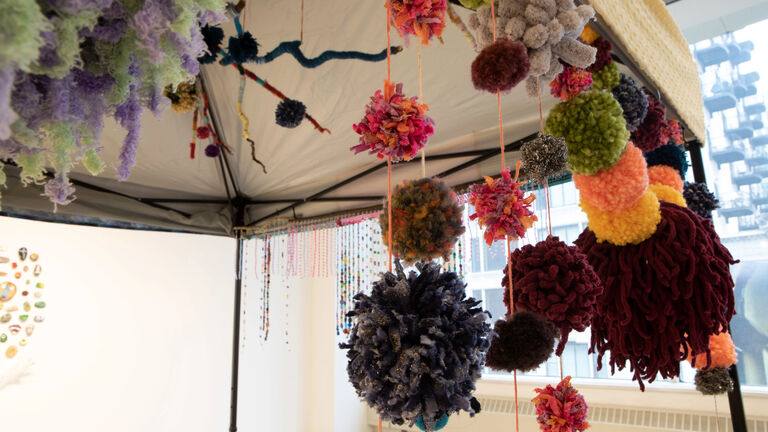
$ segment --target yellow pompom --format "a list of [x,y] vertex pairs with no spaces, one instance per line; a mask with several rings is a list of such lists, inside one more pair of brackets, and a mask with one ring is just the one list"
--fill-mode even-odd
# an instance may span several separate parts
[[651,237],[656,230],[661,218],[660,206],[657,196],[649,189],[633,205],[626,209],[616,213],[603,211],[583,200],[580,201],[580,206],[587,215],[589,228],[594,232],[598,242],[607,242],[619,246],[630,244],[637,244]]
[[591,45],[600,35],[595,32],[589,24],[588,24],[586,25],[585,25],[581,34],[580,37],[586,43]]
[[669,186],[661,184],[652,184],[648,186],[650,190],[655,193],[658,199],[664,201],[678,205],[683,207],[687,207],[685,200],[680,192]]

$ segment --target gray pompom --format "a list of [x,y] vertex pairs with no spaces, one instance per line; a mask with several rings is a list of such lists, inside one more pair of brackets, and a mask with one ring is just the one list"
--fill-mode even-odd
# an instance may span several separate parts
[[733,390],[734,384],[726,368],[722,367],[717,367],[706,370],[698,370],[695,376],[695,384],[698,391],[705,395],[717,395],[729,392]]
[[529,178],[539,184],[545,184],[550,177],[556,175],[566,172],[567,168],[567,149],[564,139],[546,134],[541,134],[540,136],[530,141],[523,144],[521,148],[523,167]]

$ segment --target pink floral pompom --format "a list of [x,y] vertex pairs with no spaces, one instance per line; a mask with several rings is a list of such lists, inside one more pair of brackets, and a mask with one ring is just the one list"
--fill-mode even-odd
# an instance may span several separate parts
[[582,92],[588,90],[593,82],[591,73],[583,69],[571,66],[567,66],[563,70],[550,84],[550,90],[552,95],[562,100],[568,100]]
[[401,36],[414,35],[418,37],[423,45],[428,45],[429,41],[434,37],[440,38],[445,25],[445,17],[447,9],[447,0],[389,0],[386,6],[390,8],[390,19],[393,26],[396,27]]
[[489,246],[495,241],[507,237],[516,240],[524,236],[527,229],[531,227],[538,219],[530,208],[532,203],[536,198],[534,194],[530,194],[526,197],[520,188],[521,184],[512,179],[509,170],[501,170],[501,178],[495,180],[489,177],[485,177],[486,183],[471,185],[469,201],[475,208],[475,213],[469,216],[471,220],[478,219],[479,224],[485,228],[484,237]]
[[683,133],[681,127],[678,120],[671,119],[663,122],[661,126],[661,139],[662,145],[669,143],[680,145],[684,144]]
[[557,432],[577,432],[586,430],[589,426],[586,420],[588,407],[583,397],[570,383],[571,377],[569,376],[564,379],[554,388],[550,385],[543,389],[534,389],[539,394],[532,400],[536,408],[537,420],[542,431]]
[[378,89],[367,106],[365,115],[361,121],[353,126],[353,130],[360,135],[359,144],[350,148],[355,154],[366,151],[380,158],[391,157],[392,162],[407,161],[414,157],[426,144],[430,136],[434,134],[434,121],[424,113],[428,110],[427,104],[419,104],[417,97],[407,98],[402,91],[402,83],[395,84],[385,80],[384,91]]

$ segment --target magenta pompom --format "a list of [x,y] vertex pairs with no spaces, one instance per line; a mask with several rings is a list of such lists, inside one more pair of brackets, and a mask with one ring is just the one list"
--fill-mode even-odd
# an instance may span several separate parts
[[558,384],[556,388],[549,385],[543,389],[538,388],[534,390],[539,394],[531,401],[535,404],[537,419],[541,430],[549,432],[579,432],[588,429],[587,415],[588,407],[584,398],[570,383],[572,377],[568,376]]
[[562,100],[567,100],[589,89],[593,81],[591,73],[583,69],[571,66],[567,66],[556,76],[554,80],[550,82],[550,91],[553,96]]
[[353,126],[353,130],[360,135],[359,144],[350,148],[357,154],[366,150],[380,158],[391,157],[392,162],[407,161],[414,157],[426,144],[430,136],[434,134],[434,121],[424,113],[428,110],[427,104],[420,104],[416,97],[407,98],[402,89],[403,84],[385,81],[384,91],[378,89],[367,106],[365,115],[361,121]]
[[648,95],[649,106],[645,117],[643,121],[631,135],[632,142],[644,153],[654,150],[664,144],[662,133],[662,127],[665,126],[665,109],[661,102],[652,96]]
[[197,138],[202,139],[206,139],[210,137],[210,130],[208,126],[201,126],[197,128],[196,132]]
[[[512,253],[512,261],[514,304],[517,309],[525,309],[539,314],[553,322],[561,334],[556,354],[561,356],[571,330],[584,331],[591,323],[598,296],[602,294],[602,283],[584,254],[576,247],[567,245],[556,237],[551,236],[535,245],[526,245]],[[501,287],[508,287],[507,267],[505,267]],[[509,290],[504,289],[504,302],[509,307]]]
[[512,239],[518,239],[524,236],[526,231],[538,219],[530,208],[536,197],[531,193],[526,197],[520,188],[521,184],[512,179],[509,170],[501,170],[501,177],[495,180],[489,177],[485,177],[485,183],[471,185],[469,201],[475,209],[475,213],[469,216],[471,220],[478,219],[478,223],[485,228],[484,237],[489,246],[494,241],[508,237]]
[[508,91],[523,80],[529,73],[530,65],[526,48],[521,42],[501,39],[487,46],[480,52],[471,65],[471,78],[476,89],[494,93],[498,90],[504,92]]

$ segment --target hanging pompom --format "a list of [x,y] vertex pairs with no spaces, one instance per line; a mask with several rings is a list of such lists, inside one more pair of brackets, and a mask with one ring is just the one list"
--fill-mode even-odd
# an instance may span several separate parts
[[619,103],[623,111],[623,117],[625,118],[627,130],[633,133],[644,119],[647,113],[649,104],[647,96],[633,78],[624,74],[620,74],[619,84],[613,88],[612,93],[614,97]]
[[[463,205],[456,203],[455,194],[442,180],[424,178],[419,180],[405,182],[397,186],[392,196],[392,214],[394,222],[392,228],[393,254],[409,264],[419,261],[427,261],[439,257],[448,258],[459,236],[466,230],[462,224]],[[385,210],[380,217],[380,222],[384,244],[388,244],[388,214]]]
[[632,134],[632,141],[645,153],[649,152],[666,143],[662,141],[662,125],[664,124],[665,110],[660,101],[648,95],[647,98],[649,105],[646,116],[643,121]]
[[162,94],[171,101],[171,108],[177,113],[185,113],[190,111],[197,105],[197,92],[195,82],[184,82],[176,86],[175,91],[170,85],[165,88]]
[[568,149],[568,166],[575,173],[588,175],[615,165],[621,157],[629,137],[620,106],[610,93],[591,90],[557,104],[552,108],[547,119],[545,132],[564,138]]
[[683,182],[677,170],[671,166],[661,165],[656,165],[648,167],[649,184],[660,184],[668,186],[681,193],[683,189]]
[[287,128],[295,128],[301,123],[305,116],[306,110],[306,106],[300,101],[292,99],[283,99],[278,105],[275,113],[276,123],[280,126]]
[[611,63],[599,70],[591,72],[593,81],[592,88],[596,90],[604,90],[611,91],[620,84],[620,73],[616,63]]
[[698,370],[695,376],[695,384],[698,391],[705,395],[718,395],[733,391],[734,387],[734,384],[727,369],[723,367],[716,367],[706,370]]
[[632,142],[628,142],[621,158],[617,164],[607,169],[602,170],[593,175],[573,174],[573,181],[580,194],[581,199],[603,211],[618,212],[632,206],[645,192],[649,183],[646,164],[642,154]]
[[603,69],[613,63],[613,60],[611,54],[613,46],[610,41],[599,36],[596,40],[589,45],[597,49],[595,60],[587,69],[590,72],[595,72]]
[[619,246],[630,244],[636,245],[651,237],[656,230],[661,218],[659,202],[654,193],[647,190],[634,204],[618,212],[605,211],[593,206],[582,198],[579,204],[581,208],[588,217],[588,227],[596,235],[599,242],[607,242]]
[[675,189],[669,186],[662,184],[658,183],[654,183],[649,185],[649,191],[653,192],[656,196],[659,201],[664,201],[678,205],[682,207],[686,207],[686,203],[681,193]]
[[463,7],[467,8],[472,9],[474,10],[481,6],[489,5],[490,4],[490,0],[459,0],[459,1]]
[[683,195],[686,201],[688,208],[704,218],[711,219],[713,211],[719,208],[719,202],[715,195],[710,191],[705,183],[694,183],[686,182],[684,186]]
[[599,243],[591,230],[585,230],[575,242],[586,256],[603,283],[605,293],[599,297],[591,328],[592,335],[591,350],[599,354],[598,365],[602,365],[602,356],[609,352],[611,369],[629,367],[634,372],[633,377],[644,388],[643,380],[653,381],[658,377],[671,378],[680,375],[680,361],[686,357],[686,348],[696,355],[709,351],[709,336],[725,327],[734,313],[733,281],[728,267],[735,262],[729,252],[721,243],[710,221],[702,218],[687,209],[661,201],[662,219],[655,234],[642,244],[617,247],[607,243]]
[[570,383],[571,377],[567,375],[554,389],[550,384],[543,389],[538,388],[534,390],[539,394],[531,401],[535,404],[537,419],[540,426],[540,430],[550,432],[580,432],[588,429],[587,415],[588,407],[583,397]]
[[388,0],[387,4],[391,12],[390,17],[392,25],[397,29],[401,36],[414,35],[419,38],[422,44],[428,45],[429,41],[434,37],[440,38],[445,25],[445,16],[447,9],[447,0]]
[[[443,416],[438,419],[435,423],[434,428],[433,426],[432,431],[438,431],[442,429],[447,425],[448,421],[448,416],[444,414]],[[422,415],[420,414],[417,419],[415,426],[421,430],[426,431],[427,429],[424,422]]]
[[212,64],[217,60],[222,41],[224,37],[224,33],[222,29],[215,26],[206,25],[200,29],[208,51],[202,56],[198,57],[198,62],[205,64]]
[[486,360],[486,366],[496,370],[511,372],[515,370],[526,372],[537,368],[546,361],[553,354],[557,330],[553,323],[540,315],[526,310],[519,310],[512,315],[496,321],[494,327],[493,336]]
[[506,238],[518,239],[524,236],[526,231],[538,219],[530,207],[536,196],[531,193],[526,197],[520,187],[523,184],[515,182],[512,178],[509,170],[501,170],[501,177],[495,180],[486,176],[485,183],[471,185],[469,201],[476,211],[470,216],[470,220],[478,219],[478,223],[485,229],[484,236],[487,244],[491,245],[494,241]]
[[351,147],[355,154],[366,151],[380,158],[391,157],[392,162],[407,161],[414,157],[426,145],[428,140],[434,133],[434,121],[424,113],[428,110],[427,104],[420,104],[416,97],[407,98],[403,92],[403,83],[394,84],[385,80],[384,91],[377,90],[366,108],[366,113],[360,123],[353,125],[353,130],[361,136],[358,145]]
[[525,172],[528,178],[539,184],[546,184],[550,177],[567,172],[567,150],[564,139],[541,133],[537,138],[523,144],[521,147],[522,161]]
[[685,152],[681,146],[674,144],[668,144],[660,146],[656,149],[645,154],[644,156],[649,167],[660,165],[665,165],[673,168],[679,172],[679,177],[684,179],[688,166],[687,158]]
[[571,66],[567,66],[558,74],[554,80],[549,83],[550,91],[553,96],[562,100],[567,100],[589,89],[593,82],[592,75],[584,69]]
[[[533,312],[541,315],[553,322],[560,331],[560,339],[556,351],[558,357],[562,353],[571,330],[582,332],[590,325],[597,298],[602,292],[602,284],[584,255],[576,247],[567,245],[556,237],[548,236],[546,240],[540,242],[535,245],[526,245],[512,252],[512,261],[514,304],[516,308]],[[508,273],[506,265],[501,285],[504,289],[504,303],[509,307]]]
[[496,93],[496,91],[507,92],[523,80],[528,74],[530,66],[526,49],[522,43],[505,39],[500,39],[484,48],[473,61],[471,67],[471,78],[476,89]]
[[211,132],[208,126],[201,126],[197,128],[196,133],[197,138],[202,139],[208,139],[210,136]]
[[726,368],[738,362],[735,346],[729,333],[724,330],[718,334],[710,335],[709,342],[710,355],[709,360],[705,352],[694,357],[689,354],[687,359],[694,368],[701,369],[706,369],[718,367],[722,367]]
[[354,309],[347,315],[355,320],[348,343],[339,344],[341,348],[349,350],[347,372],[357,394],[376,410],[383,420],[399,425],[409,422],[412,426],[421,414],[425,429],[431,432],[442,417],[463,410],[473,415],[480,408],[472,395],[476,380],[480,377],[489,343],[490,327],[487,322],[488,316],[478,305],[482,302],[465,296],[465,284],[455,272],[442,272],[438,263],[416,263],[419,272],[412,271],[406,276],[400,262],[395,260],[396,273],[384,273],[382,279],[373,283],[371,294],[356,294]]
[[215,158],[219,156],[221,151],[220,150],[219,146],[215,144],[209,144],[204,150],[206,156],[211,158]]
[[663,121],[661,129],[661,142],[664,144],[670,143],[671,144],[681,145],[685,142],[683,138],[683,132],[678,120],[672,119]]
[[246,31],[239,37],[230,37],[228,44],[228,55],[234,63],[239,64],[256,61],[258,57],[258,49],[259,45],[250,32]]
[[588,44],[592,45],[600,36],[588,23],[584,27],[582,32],[579,38]]

